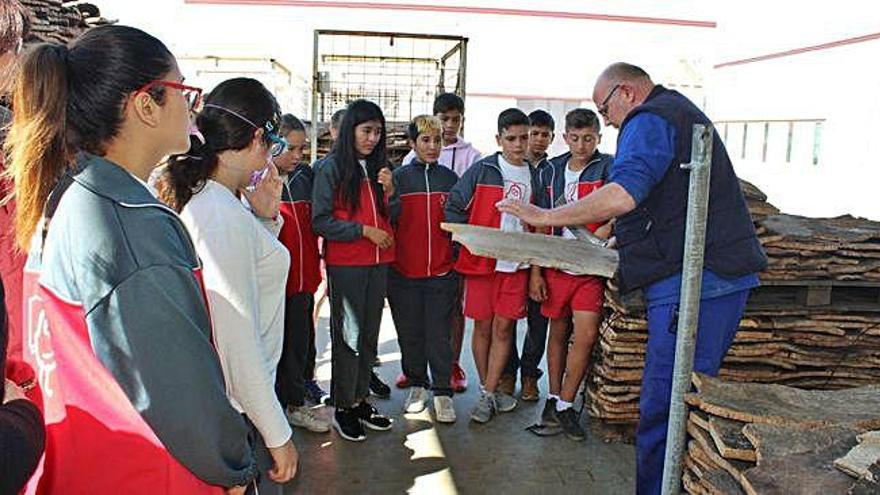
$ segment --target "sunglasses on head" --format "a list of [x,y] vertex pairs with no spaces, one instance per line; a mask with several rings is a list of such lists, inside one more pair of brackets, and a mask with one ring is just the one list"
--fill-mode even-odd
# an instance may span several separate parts
[[252,121],[240,114],[230,109],[214,104],[204,104],[202,108],[214,108],[232,114],[256,129],[263,129],[265,138],[269,146],[271,156],[276,157],[284,153],[288,149],[289,145],[286,139],[278,135],[276,126],[271,120],[266,122],[262,127],[256,125]]

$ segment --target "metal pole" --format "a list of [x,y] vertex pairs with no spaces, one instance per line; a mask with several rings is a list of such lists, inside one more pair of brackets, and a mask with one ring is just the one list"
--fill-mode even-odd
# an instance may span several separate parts
[[320,32],[315,29],[313,43],[313,69],[311,95],[311,121],[310,158],[313,165],[317,160],[318,136],[320,128],[320,124],[318,120],[318,113],[319,69],[319,40]]
[[699,316],[707,216],[712,153],[713,126],[694,124],[693,131],[691,162],[680,166],[690,172],[681,290],[674,365],[662,486],[662,494],[669,495],[680,493],[682,473],[682,458],[685,444],[687,411],[683,396],[690,390]]

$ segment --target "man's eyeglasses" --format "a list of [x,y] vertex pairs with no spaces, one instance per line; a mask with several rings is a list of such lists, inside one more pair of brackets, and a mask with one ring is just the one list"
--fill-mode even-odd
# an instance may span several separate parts
[[599,114],[607,118],[608,103],[613,96],[620,87],[621,85],[617,83],[611,90],[607,96],[597,108]]
[[251,120],[232,110],[215,104],[204,104],[202,108],[212,108],[227,112],[233,115],[257,129],[263,128],[265,138],[269,146],[269,150],[272,157],[276,157],[282,155],[289,147],[287,140],[277,134],[276,126],[272,121],[268,121],[261,127],[254,124]]
[[187,102],[190,111],[197,112],[201,109],[202,97],[203,90],[201,88],[185,85],[181,83],[173,81],[156,80],[148,83],[137,90],[134,94],[147,93],[152,89],[158,86],[172,88],[181,90]]

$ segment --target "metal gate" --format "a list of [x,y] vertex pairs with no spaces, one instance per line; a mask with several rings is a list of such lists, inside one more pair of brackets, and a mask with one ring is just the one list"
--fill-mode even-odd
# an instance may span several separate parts
[[433,100],[440,93],[453,92],[465,98],[467,38],[454,36],[381,32],[315,30],[314,43],[311,120],[313,127],[310,156],[317,157],[319,136],[326,133],[332,113],[344,108],[353,100],[361,98],[371,100],[380,106],[389,124],[408,122],[416,115],[432,113]]

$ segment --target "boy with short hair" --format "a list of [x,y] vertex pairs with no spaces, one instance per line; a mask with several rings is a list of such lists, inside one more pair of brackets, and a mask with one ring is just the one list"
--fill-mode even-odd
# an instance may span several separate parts
[[459,275],[453,271],[453,253],[451,237],[439,227],[444,220],[444,208],[449,192],[459,178],[451,169],[438,164],[441,147],[441,122],[435,116],[417,116],[407,127],[407,134],[416,158],[393,172],[394,192],[389,204],[391,219],[395,232],[396,255],[388,276],[388,297],[400,345],[402,368],[411,385],[404,407],[406,413],[420,413],[426,408],[427,388],[432,389],[435,417],[439,423],[452,423],[456,419],[450,382],[452,366],[451,325],[458,300]]
[[[483,423],[490,421],[497,411],[507,412],[516,408],[516,399],[506,394],[496,393],[499,381],[509,355],[512,336],[516,322],[526,315],[527,286],[531,269],[528,264],[476,256],[462,245],[455,267],[465,278],[464,314],[475,320],[472,346],[475,362],[483,387],[482,393],[471,415],[472,420]],[[495,204],[506,198],[535,202],[543,192],[537,172],[526,160],[529,137],[529,119],[520,109],[510,108],[499,115],[497,141],[502,151],[482,159],[468,169],[451,191],[446,208],[446,221],[497,228],[512,232],[524,232],[523,224],[514,215],[502,214]]]
[[319,267],[318,240],[312,229],[311,214],[311,200],[313,180],[312,167],[301,161],[306,144],[306,129],[302,122],[291,114],[284,114],[281,119],[280,131],[288,143],[288,151],[273,159],[283,183],[280,212],[284,220],[279,239],[290,252],[291,260],[286,289],[283,349],[277,372],[276,389],[281,405],[286,408],[288,419],[292,425],[316,432],[329,432],[329,422],[318,416],[305,404],[306,393],[319,403],[327,395],[318,385],[314,378],[316,351],[315,344],[314,295],[322,279]]
[[[545,268],[543,272],[546,282],[546,298],[541,306],[542,314],[550,319],[550,337],[547,346],[547,356],[549,376],[549,392],[542,415],[544,425],[558,425],[569,438],[579,441],[586,437],[572,405],[589,365],[590,355],[597,338],[605,285],[604,278],[585,275],[574,275],[561,270]],[[548,191],[543,197],[545,207],[552,207],[563,203],[573,203],[600,188],[606,182],[614,157],[598,152],[597,147],[601,140],[599,118],[590,110],[579,108],[571,111],[566,115],[564,139],[569,148],[569,152],[551,160],[551,165],[542,172],[542,182]],[[587,225],[583,227],[602,239],[611,235],[611,222],[604,224]],[[567,228],[556,228],[552,234],[572,238],[576,236]]]
[[[538,381],[544,372],[538,366],[544,354],[547,335],[548,319],[541,314],[541,305],[546,291],[541,277],[536,280],[535,295],[538,299],[530,297],[527,303],[527,333],[523,344],[522,357],[518,353],[515,334],[511,344],[511,352],[498,389],[509,396],[514,394],[517,370],[521,375],[521,399],[525,401],[539,401]],[[528,149],[526,158],[536,169],[540,175],[550,164],[547,152],[555,137],[555,121],[547,111],[539,109],[528,114],[530,124]]]
[[[458,177],[462,176],[467,169],[481,158],[481,153],[459,135],[464,122],[464,100],[454,93],[442,93],[435,98],[433,105],[433,113],[442,123],[442,148],[438,162],[454,171]],[[464,317],[460,309],[454,315],[452,334],[453,357],[452,386],[455,392],[465,392],[467,385],[467,379],[464,371],[459,364],[464,332]],[[397,379],[396,384],[399,388],[405,388],[410,385],[406,375],[402,373]],[[415,158],[415,154],[412,150],[403,160],[402,164],[408,164]],[[461,307],[462,292],[463,288],[460,284],[459,303],[456,308]]]

